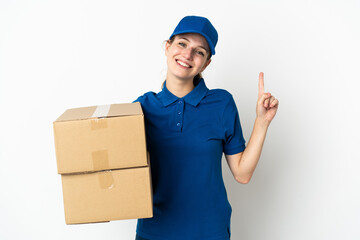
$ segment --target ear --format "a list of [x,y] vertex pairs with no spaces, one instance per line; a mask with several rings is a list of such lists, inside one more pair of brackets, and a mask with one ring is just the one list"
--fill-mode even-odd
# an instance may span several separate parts
[[211,61],[211,59],[209,59],[204,65],[201,70],[202,73],[207,67],[210,63]]
[[168,40],[165,42],[165,56],[167,56],[168,50],[168,49],[171,45]]

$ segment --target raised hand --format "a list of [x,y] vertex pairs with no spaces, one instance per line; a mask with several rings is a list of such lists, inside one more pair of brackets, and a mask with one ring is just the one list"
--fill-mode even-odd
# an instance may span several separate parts
[[259,89],[258,94],[258,98],[256,110],[256,115],[258,119],[268,124],[270,124],[272,120],[276,114],[279,104],[279,103],[278,99],[277,99],[269,93],[264,93],[264,73],[260,71],[259,78],[259,82],[258,87]]

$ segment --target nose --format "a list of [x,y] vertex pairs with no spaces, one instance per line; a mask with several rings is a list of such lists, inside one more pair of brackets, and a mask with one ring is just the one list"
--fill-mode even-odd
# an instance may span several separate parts
[[183,52],[183,56],[187,59],[192,59],[193,55],[193,52],[192,48],[185,48]]

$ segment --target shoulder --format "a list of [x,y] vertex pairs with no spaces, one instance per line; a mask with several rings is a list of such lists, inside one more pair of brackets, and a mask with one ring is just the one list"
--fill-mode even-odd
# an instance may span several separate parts
[[159,98],[159,94],[161,93],[156,93],[152,91],[149,91],[138,97],[134,102],[138,102],[141,104],[142,108],[145,113],[157,111],[159,111],[163,106]]
[[221,103],[226,105],[227,103],[233,99],[233,98],[232,94],[228,91],[224,89],[216,88],[218,89],[210,89],[207,94],[206,97],[206,98],[217,101],[217,102],[221,102]]
[[133,103],[136,102],[141,102],[139,103],[143,104],[154,99],[155,98],[157,94],[155,92],[151,91],[150,91],[148,92],[147,92],[140,96],[135,100],[134,99]]
[[212,89],[210,90],[209,90],[207,95],[208,101],[212,103],[216,103],[216,106],[219,111],[220,115],[223,120],[229,119],[233,119],[234,115],[236,115],[238,112],[236,104],[232,94],[228,91],[224,89]]

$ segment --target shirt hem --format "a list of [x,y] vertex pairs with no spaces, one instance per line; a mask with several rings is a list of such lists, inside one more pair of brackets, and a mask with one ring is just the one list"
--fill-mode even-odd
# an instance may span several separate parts
[[224,149],[224,153],[227,155],[231,155],[239,153],[244,151],[246,147],[246,145],[244,144],[241,146],[237,147],[228,149]]
[[[166,237],[165,237],[157,235],[153,235],[146,233],[143,232],[139,230],[136,230],[136,232],[140,237],[147,238],[150,240],[168,240],[172,238]],[[227,240],[231,239],[227,236],[219,236],[221,237],[210,238],[206,238],[206,240]],[[198,238],[191,239],[185,238],[183,239],[186,240],[198,240]]]

